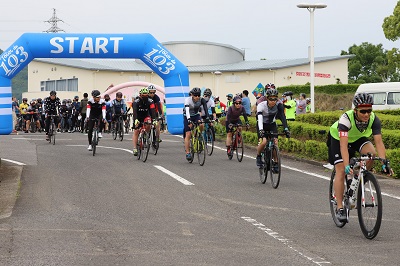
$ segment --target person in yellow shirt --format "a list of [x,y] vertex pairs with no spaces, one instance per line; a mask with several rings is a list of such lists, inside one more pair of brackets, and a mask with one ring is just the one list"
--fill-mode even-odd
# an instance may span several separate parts
[[27,98],[23,98],[22,100],[23,102],[19,105],[20,111],[20,113],[23,118],[22,127],[23,127],[22,130],[25,131],[26,129],[25,122],[28,118],[27,117],[27,110],[29,106],[28,104],[28,100]]

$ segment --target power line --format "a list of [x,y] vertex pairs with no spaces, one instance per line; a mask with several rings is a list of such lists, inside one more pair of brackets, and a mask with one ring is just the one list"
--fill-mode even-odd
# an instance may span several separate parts
[[58,27],[57,23],[60,22],[64,22],[64,21],[58,18],[56,14],[56,10],[57,9],[53,8],[53,16],[47,21],[43,21],[52,25],[51,26],[48,30],[44,31],[45,32],[50,33],[65,32],[64,30]]

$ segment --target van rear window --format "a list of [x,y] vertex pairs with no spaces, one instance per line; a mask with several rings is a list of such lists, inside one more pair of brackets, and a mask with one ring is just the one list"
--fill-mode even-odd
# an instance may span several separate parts
[[374,105],[384,105],[386,101],[386,93],[384,92],[382,93],[367,93],[369,94],[373,97],[374,103]]
[[388,95],[387,104],[394,104],[399,105],[400,103],[400,92],[389,92]]

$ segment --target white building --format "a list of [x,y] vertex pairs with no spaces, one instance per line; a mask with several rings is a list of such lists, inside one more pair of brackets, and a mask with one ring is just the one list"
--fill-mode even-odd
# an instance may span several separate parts
[[[245,51],[229,45],[201,41],[197,42],[167,42],[162,44],[188,68],[190,73],[190,87],[209,87],[215,96],[220,96],[223,102],[227,93],[235,94],[246,89],[251,93],[258,84],[274,83],[277,87],[291,85],[303,85],[310,81],[310,72],[309,58],[271,60],[245,61]],[[56,90],[60,98],[72,98],[76,95],[81,97],[85,91],[89,94],[94,88],[104,92],[110,84],[117,84],[135,81],[144,81],[163,86],[163,80],[158,76],[145,64],[137,59],[35,59],[28,66],[28,92],[22,94],[29,99],[48,96],[50,90]],[[348,84],[348,59],[352,57],[351,55],[345,56],[315,57],[315,85],[321,85],[336,84],[338,79],[344,84]],[[251,101],[255,103],[255,98],[250,96]]]

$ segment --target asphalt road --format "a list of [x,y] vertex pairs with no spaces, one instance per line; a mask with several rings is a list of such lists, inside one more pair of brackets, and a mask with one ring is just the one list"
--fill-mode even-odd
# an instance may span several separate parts
[[[57,135],[57,143],[53,146],[44,141],[44,135],[29,134],[1,136],[17,142],[21,140],[21,153],[27,147],[27,153],[34,153],[35,161],[30,155],[22,168],[19,195],[10,215],[0,217],[0,265],[346,265],[398,265],[400,260],[399,246],[400,216],[399,209],[400,193],[398,180],[380,179],[383,195],[384,215],[380,232],[373,241],[365,239],[358,224],[356,211],[352,211],[350,223],[341,229],[334,226],[329,209],[328,190],[330,172],[320,166],[287,158],[283,159],[283,175],[278,189],[273,189],[268,180],[266,184],[260,184],[253,151],[245,151],[246,156],[240,164],[236,159],[228,160],[225,151],[217,148],[212,156],[206,158],[205,166],[200,166],[195,159],[191,165],[185,159],[182,137],[164,134],[158,155],[150,154],[146,163],[137,160],[132,154],[131,135],[121,142],[112,140],[107,133],[100,143],[95,157],[87,150],[87,136],[79,133]],[[14,162],[3,162],[2,167],[17,167]]]

